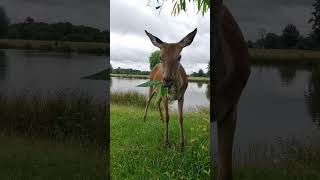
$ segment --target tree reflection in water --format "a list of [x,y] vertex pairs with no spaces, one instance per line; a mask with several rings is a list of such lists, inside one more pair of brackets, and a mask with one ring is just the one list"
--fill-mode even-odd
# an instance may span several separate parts
[[7,57],[5,51],[1,51],[0,49],[0,80],[4,80],[7,72],[8,67],[7,67],[8,65],[7,61]]
[[307,108],[311,116],[313,122],[319,127],[320,127],[320,67],[317,67],[312,70],[309,80],[307,92],[306,90],[305,95],[305,99],[307,106]]

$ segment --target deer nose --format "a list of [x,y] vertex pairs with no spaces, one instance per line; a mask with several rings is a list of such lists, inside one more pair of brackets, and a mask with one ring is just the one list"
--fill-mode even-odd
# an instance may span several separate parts
[[163,82],[163,86],[166,87],[171,87],[173,82],[172,79],[164,79]]

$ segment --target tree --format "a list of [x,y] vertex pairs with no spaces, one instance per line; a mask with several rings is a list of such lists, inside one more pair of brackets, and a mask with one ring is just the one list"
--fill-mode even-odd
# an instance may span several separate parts
[[205,77],[205,74],[203,70],[201,68],[198,72],[198,76],[201,77]]
[[312,6],[313,6],[314,10],[312,13],[312,15],[313,17],[309,19],[308,23],[312,23],[312,29],[314,34],[317,41],[320,42],[320,0],[315,0],[315,1]]
[[161,51],[157,50],[153,52],[149,58],[150,68],[151,71],[155,65],[159,63],[160,63],[160,52]]
[[265,48],[270,49],[276,49],[280,48],[281,44],[279,43],[281,43],[281,39],[277,34],[273,33],[267,33],[267,36],[266,34],[264,42]]
[[25,21],[26,23],[30,24],[35,22],[33,18],[29,17],[27,17]]
[[[173,8],[171,14],[174,15],[178,15],[182,11],[186,12],[187,11],[187,7],[186,0],[172,0],[173,6]],[[194,3],[196,3],[198,12],[202,12],[201,13],[203,16],[210,8],[210,0],[193,0]],[[167,0],[163,0],[160,2],[157,0],[158,6],[156,7],[155,8],[161,12],[163,5]],[[149,5],[150,1],[149,1],[147,5]],[[191,0],[189,0],[190,3]]]
[[299,41],[299,38],[300,34],[295,25],[291,24],[290,24],[286,25],[286,26],[282,32],[282,38],[284,45],[285,48],[292,48],[296,46],[298,41]]
[[265,28],[260,28],[258,31],[258,33],[260,37],[261,44],[262,48],[265,48],[265,43],[264,43],[266,32]]
[[0,6],[0,38],[4,38],[6,35],[8,31],[9,22],[9,18],[7,16],[5,11],[3,7]]

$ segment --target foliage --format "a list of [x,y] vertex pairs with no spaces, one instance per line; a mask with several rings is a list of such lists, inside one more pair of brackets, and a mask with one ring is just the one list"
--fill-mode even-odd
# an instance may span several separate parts
[[313,0],[315,1],[312,6],[313,6],[314,10],[312,13],[312,15],[313,17],[309,19],[308,23],[312,23],[312,28],[313,32],[315,35],[317,42],[320,42],[320,0]]
[[282,36],[285,49],[286,48],[290,48],[295,47],[295,46],[297,43],[299,39],[299,36],[300,34],[295,25],[291,24],[287,24],[282,33]]
[[[173,16],[179,15],[182,11],[187,12],[187,4],[186,0],[172,0],[173,5],[173,9],[172,10],[171,15],[175,15]],[[200,11],[203,16],[210,8],[210,0],[192,0],[192,1],[196,6],[198,13],[199,13]],[[162,2],[159,2],[159,0],[157,0],[158,5],[156,8],[157,10],[158,8],[160,12],[164,4],[167,0],[162,0]],[[148,5],[149,3],[152,0],[149,0]],[[191,0],[188,1],[191,2]]]
[[80,25],[80,26],[73,25],[67,22],[65,23],[56,23],[50,24],[42,22],[36,22],[30,17],[29,17],[22,23],[13,24],[9,25],[8,30],[7,39],[14,39],[37,40],[47,40],[62,41],[85,42],[109,42],[110,38],[109,37],[109,31],[101,31],[96,28],[85,26]]
[[160,52],[161,51],[157,50],[155,51],[150,55],[149,60],[150,66],[150,70],[151,70],[153,69],[155,65],[160,63]]
[[[209,71],[210,71],[208,68],[208,73],[204,73],[204,72],[201,68],[198,72],[194,72],[189,75],[192,77],[208,77],[209,75]],[[208,66],[209,68],[209,65]]]
[[0,38],[1,38],[5,37],[8,31],[9,19],[7,16],[5,11],[3,7],[0,6]]
[[118,67],[118,68],[112,70],[112,73],[115,74],[126,74],[141,75],[149,75],[149,71],[143,71],[137,70],[130,68],[127,69]]
[[164,87],[161,82],[162,81],[156,80],[152,80],[150,81],[149,81],[145,83],[138,85],[138,87],[156,87],[154,88],[159,90],[157,90],[156,101],[157,102],[159,102],[161,99],[161,97],[166,96],[168,92],[168,88]]

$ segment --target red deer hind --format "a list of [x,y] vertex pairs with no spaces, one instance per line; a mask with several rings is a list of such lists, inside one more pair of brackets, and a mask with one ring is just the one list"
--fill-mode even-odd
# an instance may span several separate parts
[[[192,42],[197,32],[197,28],[180,41],[176,43],[167,43],[160,40],[160,39],[146,31],[145,31],[147,35],[150,39],[153,45],[160,48],[160,63],[155,66],[150,73],[150,80],[158,80],[162,82],[163,86],[168,88],[168,95],[162,97],[163,106],[165,113],[165,129],[164,144],[167,145],[169,144],[168,137],[168,129],[170,116],[168,106],[168,100],[178,100],[178,115],[180,134],[180,143],[181,147],[184,147],[183,119],[183,111],[184,95],[188,85],[188,78],[186,73],[183,67],[180,62],[181,57],[181,53],[184,47],[189,46]],[[150,87],[150,93],[148,101],[146,107],[145,111],[144,118],[145,119],[150,101],[155,93],[152,87]],[[160,106],[161,101],[157,104],[160,115],[161,121],[163,118]]]
[[237,105],[243,90],[244,89],[250,74],[249,55],[246,43],[240,28],[231,13],[225,5],[224,7],[222,0],[215,0],[213,3],[213,9],[211,18],[213,23],[211,27],[213,33],[212,40],[213,59],[213,76],[214,80],[213,89],[213,112],[214,116],[213,118],[217,123],[218,155],[217,153],[218,161],[218,180],[232,180],[232,156],[233,142],[236,124],[237,114]]

